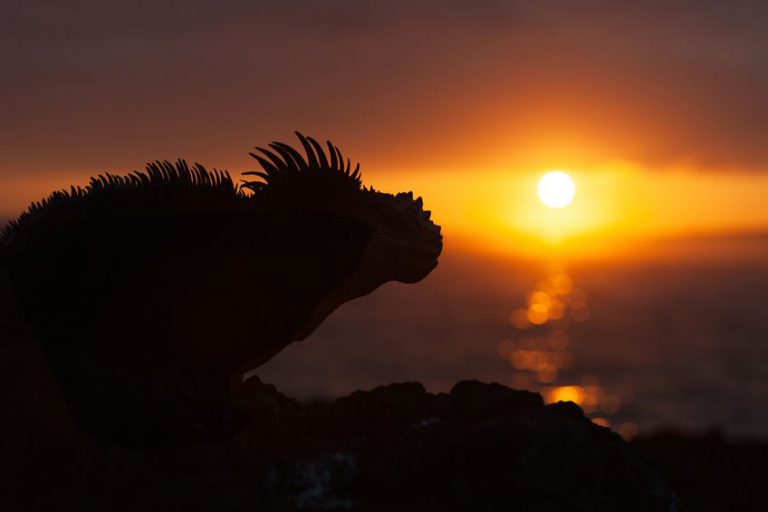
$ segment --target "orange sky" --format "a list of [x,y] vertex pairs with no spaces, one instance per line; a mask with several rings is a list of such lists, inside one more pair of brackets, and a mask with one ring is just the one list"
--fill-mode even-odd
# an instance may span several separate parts
[[[65,7],[3,6],[0,29],[4,74],[0,91],[0,217],[14,217],[30,200],[99,172],[133,170],[151,159],[184,157],[237,173],[253,167],[247,150],[274,139],[291,140],[293,129],[332,140],[362,164],[365,181],[385,190],[412,189],[423,196],[449,234],[482,246],[535,252],[555,242],[593,246],[618,237],[768,231],[766,117],[764,94],[768,80],[768,11],[761,4],[681,2],[544,2],[390,2],[374,4],[346,1],[248,2],[166,1],[115,6],[89,0]],[[561,211],[547,210],[535,199],[535,179],[548,169],[570,170],[579,188],[573,205]]]

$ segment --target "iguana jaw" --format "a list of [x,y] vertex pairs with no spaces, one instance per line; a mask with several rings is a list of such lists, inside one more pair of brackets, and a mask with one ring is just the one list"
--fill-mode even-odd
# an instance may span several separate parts
[[[361,263],[343,284],[329,293],[319,301],[305,324],[296,332],[289,343],[295,341],[300,341],[310,336],[329,315],[343,304],[352,300],[369,294],[388,282],[395,281],[406,283],[415,283],[426,277],[437,265],[438,250],[431,249],[413,253],[413,257],[408,258],[408,266],[397,265],[402,255],[393,253],[393,249],[400,249],[388,243],[382,243],[374,238],[368,247]],[[439,234],[439,227],[436,232]]]

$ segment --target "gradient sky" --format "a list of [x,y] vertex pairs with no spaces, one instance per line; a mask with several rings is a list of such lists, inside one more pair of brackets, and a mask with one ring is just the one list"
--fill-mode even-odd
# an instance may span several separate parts
[[254,167],[247,150],[274,139],[290,140],[294,129],[333,140],[362,165],[366,181],[383,188],[412,188],[422,193],[449,229],[484,237],[534,234],[545,213],[517,207],[528,201],[531,177],[551,167],[573,170],[584,193],[573,220],[556,220],[575,234],[615,226],[654,232],[687,230],[768,228],[768,210],[760,192],[768,189],[768,30],[768,4],[762,2],[652,1],[380,1],[162,1],[37,3],[1,0],[0,13],[0,218],[14,216],[32,199],[101,171],[130,171],[153,159],[183,157],[237,173]]

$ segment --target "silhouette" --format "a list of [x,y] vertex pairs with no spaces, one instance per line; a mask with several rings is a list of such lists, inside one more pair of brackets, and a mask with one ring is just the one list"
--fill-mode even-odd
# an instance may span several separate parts
[[89,185],[55,193],[34,205],[0,235],[0,263],[6,270],[15,302],[23,313],[29,330],[41,346],[79,426],[86,432],[118,441],[142,444],[206,441],[226,436],[236,427],[231,398],[231,386],[242,381],[243,372],[260,366],[292,342],[304,339],[339,305],[369,293],[388,281],[415,283],[435,269],[442,246],[441,231],[411,192],[390,195],[362,186],[359,165],[353,171],[336,146],[328,142],[326,151],[317,140],[297,134],[306,156],[285,143],[275,142],[253,154],[263,169],[244,174],[255,179],[237,186],[226,171],[209,171],[199,164],[190,167],[184,160],[149,163],[145,171],[121,176],[106,174],[91,179]]

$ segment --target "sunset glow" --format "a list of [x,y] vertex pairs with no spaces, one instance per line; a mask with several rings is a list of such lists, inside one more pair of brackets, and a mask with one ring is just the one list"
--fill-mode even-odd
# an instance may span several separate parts
[[[499,253],[550,254],[554,250],[561,254],[592,256],[610,256],[616,251],[632,250],[641,241],[691,236],[757,232],[768,227],[768,210],[764,206],[763,190],[768,190],[768,175],[742,172],[712,172],[690,168],[673,168],[657,171],[626,161],[607,161],[593,167],[568,171],[579,187],[574,201],[567,208],[551,208],[543,204],[535,192],[542,175],[520,168],[445,172],[430,169],[395,171],[372,169],[367,173],[368,180],[384,190],[399,190],[405,187],[424,192],[425,203],[452,236],[453,244]],[[653,251],[664,249],[658,245]]]

